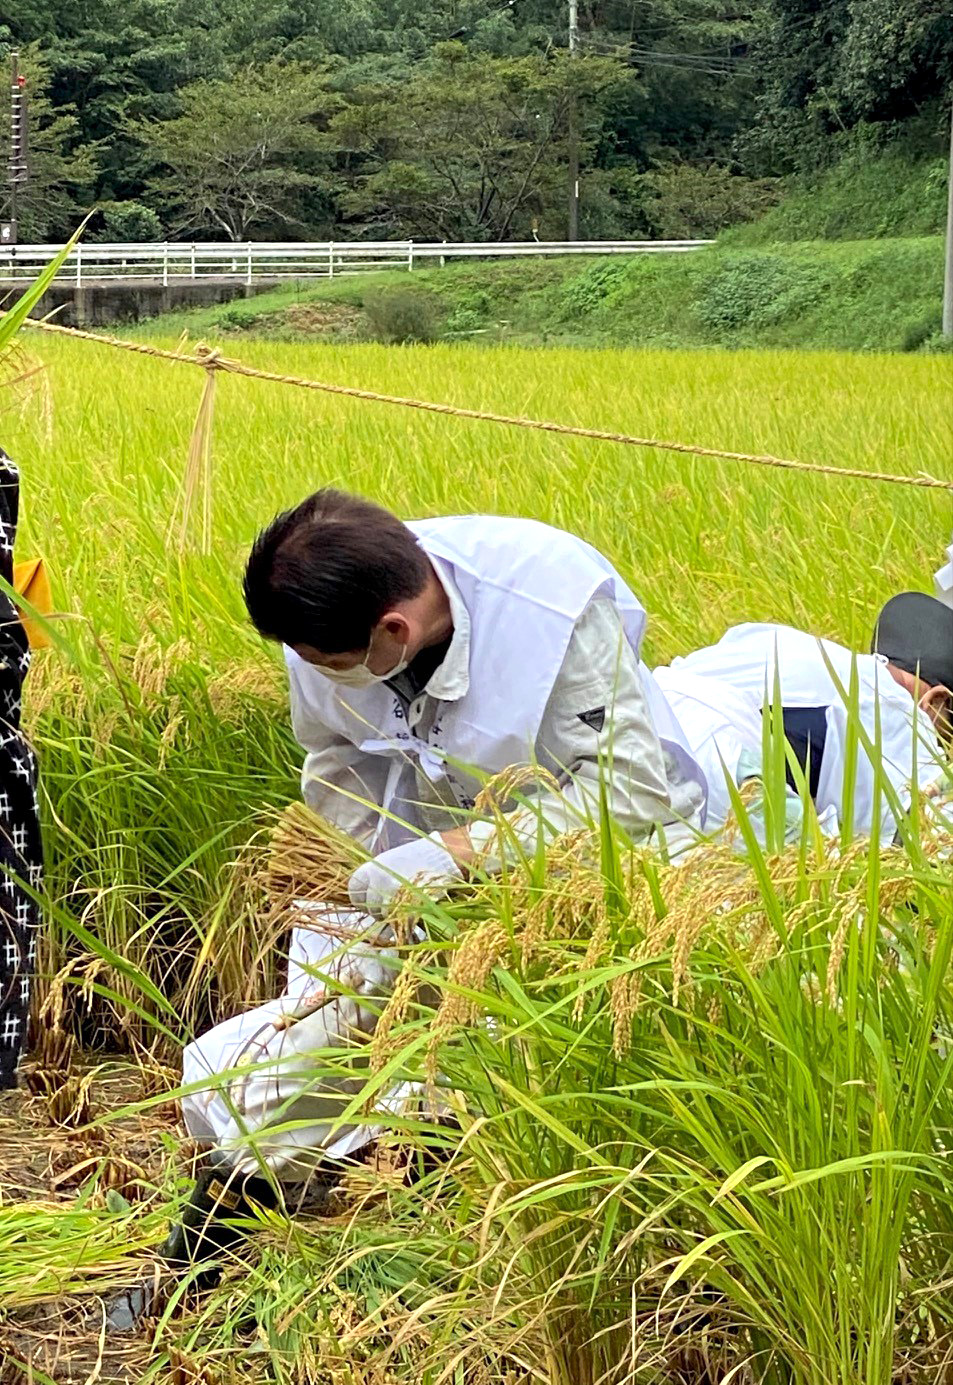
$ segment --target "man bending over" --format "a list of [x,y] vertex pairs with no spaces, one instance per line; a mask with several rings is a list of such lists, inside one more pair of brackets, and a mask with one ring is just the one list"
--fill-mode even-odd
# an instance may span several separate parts
[[[248,562],[244,588],[249,615],[263,636],[283,644],[290,677],[292,724],[306,753],[302,781],[306,802],[373,853],[349,882],[353,913],[303,906],[296,918],[286,995],[217,1026],[185,1050],[185,1082],[210,1084],[182,1101],[189,1133],[213,1145],[212,1166],[198,1181],[182,1227],[175,1227],[163,1252],[173,1264],[193,1267],[219,1254],[241,1234],[230,1221],[249,1201],[274,1202],[264,1168],[284,1183],[336,1180],[343,1162],[375,1135],[373,1127],[339,1118],[361,1082],[318,1077],[306,1054],[347,1045],[373,1030],[381,1000],[393,986],[395,959],[390,951],[359,939],[390,940],[382,921],[397,890],[408,883],[437,894],[462,878],[476,855],[482,871],[500,868],[496,851],[533,854],[540,829],[548,838],[599,819],[600,789],[616,822],[637,841],[665,824],[667,840],[691,838],[703,821],[706,786],[675,719],[640,657],[646,612],[611,564],[586,542],[536,521],[486,516],[440,518],[407,524],[363,499],[325,489],[277,518],[257,539]],[[474,816],[475,799],[487,778],[516,764],[543,770],[532,805],[504,804],[505,828]],[[249,1064],[254,1070],[232,1079],[217,1078]],[[342,927],[358,941],[342,946]]]

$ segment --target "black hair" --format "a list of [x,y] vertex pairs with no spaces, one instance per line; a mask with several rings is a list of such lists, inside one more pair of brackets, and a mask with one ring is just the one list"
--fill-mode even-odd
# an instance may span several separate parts
[[411,530],[389,511],[365,499],[328,488],[315,493],[295,507],[280,514],[257,536],[248,559],[243,582],[244,600],[252,621],[263,637],[290,645],[306,644],[326,655],[367,649],[373,628],[387,611],[400,602],[421,594],[429,575],[429,563]]
[[953,690],[953,610],[937,599],[919,591],[899,593],[885,604],[878,616],[871,644],[871,652],[880,653],[894,666],[906,672],[917,675],[925,682],[934,686],[941,684]]

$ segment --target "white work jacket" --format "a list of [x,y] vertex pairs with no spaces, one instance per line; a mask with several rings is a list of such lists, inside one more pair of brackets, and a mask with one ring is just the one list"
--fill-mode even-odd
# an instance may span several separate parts
[[[486,778],[513,765],[538,764],[557,777],[563,792],[540,795],[550,833],[565,830],[598,813],[600,775],[608,786],[610,811],[633,836],[646,835],[657,822],[700,821],[705,799],[705,779],[687,748],[683,733],[638,654],[646,620],[644,609],[605,558],[579,538],[531,520],[467,515],[410,524],[448,596],[454,630],[448,652],[422,691],[409,705],[387,684],[359,690],[341,687],[287,649],[294,731],[307,752],[302,779],[306,801],[377,852],[422,831],[444,830],[466,819]],[[525,809],[518,826],[529,833],[539,817]]]
[[[925,789],[943,772],[935,729],[908,692],[893,679],[882,656],[855,653],[838,644],[782,624],[746,624],[729,629],[717,644],[694,652],[671,663],[674,677],[683,672],[697,676],[696,689],[707,678],[720,680],[756,702],[759,708],[772,702],[776,675],[784,708],[824,708],[826,732],[815,801],[819,813],[834,811],[842,823],[845,805],[847,751],[851,738],[848,698],[854,666],[857,680],[857,718],[874,750],[870,755],[859,738],[853,790],[853,830],[870,833],[876,804],[874,767],[879,757],[883,772],[897,793],[904,813],[910,808],[912,782]],[[880,797],[881,835],[889,841],[898,826],[885,796]],[[691,745],[695,743],[688,704],[677,703]],[[750,716],[746,717],[746,734],[750,738]],[[699,710],[702,723],[709,714]]]
[[685,666],[685,660],[677,660],[677,666],[665,666],[654,669],[654,677],[682,727],[693,755],[705,773],[708,785],[706,831],[713,832],[723,827],[732,811],[729,780],[737,787],[741,781],[740,767],[743,753],[747,752],[750,763],[759,764],[762,748],[761,700],[719,678],[698,675]]

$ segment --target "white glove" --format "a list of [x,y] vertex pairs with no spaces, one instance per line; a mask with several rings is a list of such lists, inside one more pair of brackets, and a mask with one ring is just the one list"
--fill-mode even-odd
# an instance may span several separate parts
[[[758,841],[764,845],[767,835],[764,797],[762,757],[744,748],[739,757],[735,780],[740,787],[754,779],[760,791],[748,806],[749,819],[754,828]],[[803,826],[803,804],[800,796],[788,787],[786,791],[784,808],[785,814],[785,842],[790,843],[799,841]]]
[[438,897],[444,893],[443,886],[465,878],[437,832],[388,850],[357,868],[350,877],[349,892],[352,905],[376,915],[383,915],[388,911],[398,890],[410,883]]

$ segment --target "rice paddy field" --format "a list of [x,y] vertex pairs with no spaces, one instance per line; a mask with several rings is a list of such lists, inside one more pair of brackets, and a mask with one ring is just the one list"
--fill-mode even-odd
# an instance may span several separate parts
[[[214,1020],[278,992],[281,956],[259,881],[271,815],[299,792],[279,659],[246,625],[238,586],[244,554],[260,525],[324,483],[364,492],[405,516],[476,511],[528,515],[577,531],[611,557],[650,610],[648,662],[665,662],[743,620],[784,620],[866,649],[875,610],[895,590],[929,587],[953,528],[951,495],[562,438],[220,376],[212,428],[212,551],[180,546],[183,475],[203,379],[196,369],[27,332],[18,364],[42,367],[3,393],[2,442],[23,472],[19,556],[45,555],[54,581],[57,644],[34,662],[26,714],[42,763],[49,892],[27,1089],[0,1100],[0,1379],[347,1385],[789,1385],[912,1385],[953,1380],[953,1046],[953,897],[949,826],[915,819],[899,845],[803,840],[798,848],[737,855],[722,845],[681,873],[621,844],[607,827],[453,903],[422,905],[429,941],[404,959],[417,981],[387,1012],[364,1063],[365,1101],[394,1077],[441,1073],[460,1131],[397,1120],[327,1213],[271,1214],[208,1298],[176,1292],[141,1334],[117,1344],[103,1333],[102,1297],[154,1267],[153,1252],[188,1185],[194,1150],[183,1141],[174,1103],[179,1046]],[[892,472],[953,476],[953,358],[820,354],[345,347],[241,343],[242,359],[280,373],[653,437]]]

